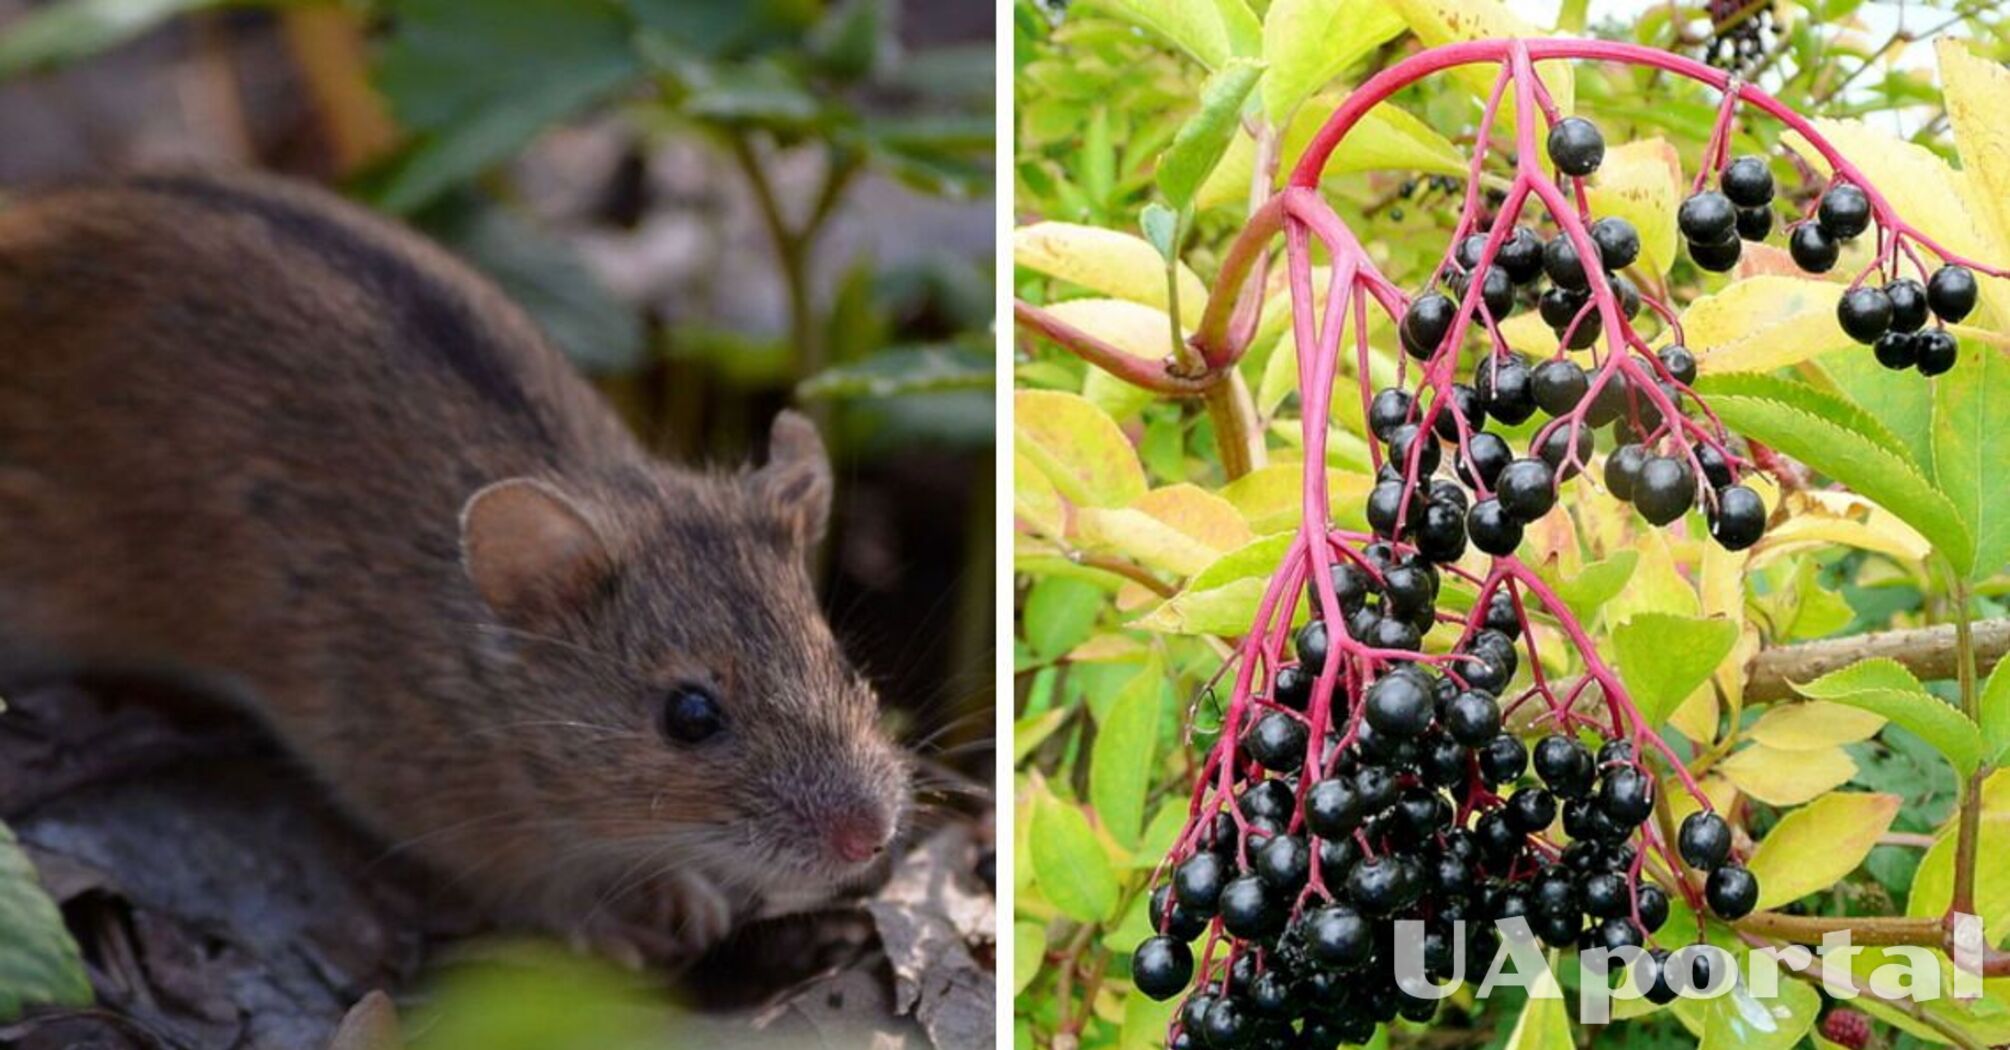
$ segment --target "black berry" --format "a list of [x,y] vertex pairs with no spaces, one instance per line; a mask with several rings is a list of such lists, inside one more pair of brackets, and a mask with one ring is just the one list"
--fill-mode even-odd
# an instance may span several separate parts
[[1605,152],[1605,144],[1600,132],[1590,121],[1579,117],[1566,117],[1550,129],[1546,144],[1549,157],[1563,174],[1575,176],[1589,175],[1599,167]]
[[1639,256],[1640,242],[1637,230],[1629,221],[1615,216],[1607,216],[1592,223],[1589,233],[1600,254],[1601,262],[1607,270],[1616,271],[1631,265]]
[[1452,300],[1442,294],[1431,292],[1418,297],[1410,306],[1399,325],[1399,336],[1406,350],[1417,360],[1427,360],[1437,349],[1449,333],[1456,313],[1456,307]]
[[1692,505],[1695,494],[1694,476],[1686,460],[1672,456],[1653,455],[1647,458],[1633,487],[1633,502],[1647,520],[1657,526],[1666,525],[1681,517]]
[[1823,197],[1817,211],[1816,220],[1825,231],[1839,240],[1849,240],[1861,234],[1868,228],[1871,218],[1871,207],[1868,199],[1861,189],[1846,183],[1833,185]]
[[1928,318],[1928,299],[1925,288],[1915,280],[1908,278],[1901,278],[1888,282],[1883,289],[1891,308],[1890,329],[1899,332],[1913,332],[1923,328]]
[[1845,333],[1857,342],[1869,345],[1890,328],[1893,310],[1891,301],[1882,289],[1865,285],[1847,290],[1838,302],[1837,319]]
[[1685,863],[1700,870],[1711,871],[1724,864],[1730,858],[1732,839],[1730,828],[1721,816],[1708,811],[1699,811],[1686,816],[1678,832],[1678,850]]
[[1485,553],[1499,557],[1510,555],[1520,544],[1522,537],[1522,525],[1502,507],[1497,499],[1490,498],[1477,501],[1467,515],[1467,532],[1472,545]]
[[1946,323],[1958,323],[1971,312],[1976,303],[1979,291],[1975,276],[1965,267],[1951,264],[1942,266],[1930,276],[1927,287],[1928,302],[1934,314]]
[[1839,258],[1840,250],[1836,239],[1819,224],[1812,222],[1804,222],[1793,227],[1789,237],[1789,253],[1796,265],[1807,273],[1824,273],[1833,268]]
[[1764,241],[1770,236],[1774,223],[1774,215],[1771,207],[1740,207],[1736,213],[1736,230],[1739,238],[1746,241]]
[[1496,497],[1502,509],[1514,519],[1523,524],[1533,522],[1548,512],[1555,504],[1555,473],[1548,464],[1539,459],[1523,458],[1510,463],[1500,475],[1496,489]]
[[1732,864],[1726,864],[1711,871],[1706,882],[1706,900],[1712,912],[1727,921],[1734,921],[1750,913],[1756,905],[1758,897],[1758,884],[1756,879],[1746,868]]
[[1735,551],[1746,549],[1756,543],[1763,534],[1766,516],[1763,502],[1756,492],[1744,485],[1730,485],[1718,490],[1716,504],[1709,512],[1709,530],[1712,537],[1726,550]]
[[1754,208],[1768,205],[1774,197],[1774,182],[1769,167],[1761,157],[1746,155],[1734,159],[1724,168],[1719,178],[1719,186],[1724,195],[1738,207]]
[[1705,191],[1685,199],[1678,210],[1678,225],[1684,237],[1694,244],[1717,245],[1736,238],[1736,218],[1735,207],[1730,199],[1722,193]]
[[1542,411],[1551,416],[1561,416],[1573,410],[1586,394],[1588,382],[1583,366],[1564,357],[1544,361],[1532,370],[1532,392],[1535,403]]
[[1133,982],[1139,990],[1154,1000],[1164,1001],[1185,990],[1193,975],[1193,958],[1189,945],[1170,936],[1161,935],[1148,938],[1135,949],[1132,961]]
[[1958,341],[1946,330],[1937,328],[1923,331],[1914,335],[1917,352],[1916,367],[1921,374],[1927,376],[1937,376],[1951,370],[1958,360]]

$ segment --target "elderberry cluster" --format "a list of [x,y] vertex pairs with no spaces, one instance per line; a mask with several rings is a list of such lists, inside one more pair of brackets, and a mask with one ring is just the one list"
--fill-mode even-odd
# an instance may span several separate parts
[[[1856,342],[1871,345],[1878,362],[1893,370],[1916,369],[1924,376],[1942,375],[1956,364],[1959,342],[1942,326],[1960,321],[1972,311],[1978,296],[1977,280],[1968,268],[1948,263],[1935,270],[1924,286],[1910,278],[1895,278],[1880,287],[1860,284],[1849,288],[1838,302],[1837,317],[1842,330]],[[1703,269],[1728,272],[1739,260],[1741,240],[1762,241],[1772,232],[1773,177],[1762,158],[1747,155],[1732,160],[1719,175],[1718,190],[1700,192],[1685,199],[1678,213],[1678,224],[1693,260]],[[1812,219],[1795,224],[1789,233],[1788,252],[1800,270],[1818,274],[1830,271],[1839,259],[1841,247],[1869,230],[1874,212],[1862,188],[1840,181],[1825,192]],[[1926,329],[1929,311],[1941,325]]]
[[[1626,740],[1609,740],[1595,752],[1575,735],[1547,735],[1531,751],[1504,727],[1500,695],[1516,672],[1521,618],[1511,594],[1498,589],[1485,598],[1485,614],[1444,671],[1417,660],[1397,660],[1365,686],[1351,733],[1336,726],[1310,755],[1306,711],[1330,641],[1323,619],[1311,620],[1293,640],[1297,660],[1277,670],[1256,720],[1240,740],[1232,806],[1210,814],[1148,904],[1155,930],[1133,954],[1132,977],[1140,992],[1164,1001],[1195,985],[1194,941],[1218,926],[1227,954],[1184,1000],[1175,1027],[1173,1048],[1331,1047],[1367,1041],[1378,1022],[1433,1017],[1437,1001],[1405,992],[1394,975],[1398,920],[1423,923],[1423,974],[1435,982],[1488,970],[1500,945],[1494,922],[1517,917],[1547,946],[1568,949],[1644,947],[1670,914],[1665,891],[1641,878],[1636,836],[1655,808],[1656,783]],[[1365,562],[1334,565],[1330,579],[1348,622],[1417,624],[1436,601],[1436,573],[1427,562],[1380,542],[1367,548]],[[1757,881],[1731,859],[1729,826],[1713,814],[1697,813],[1682,825],[1683,858],[1710,874],[1707,901],[1720,917],[1741,918],[1756,902]],[[1651,999],[1674,998],[1661,967],[1669,953],[1655,948],[1634,973]],[[1568,844],[1557,849],[1549,837],[1559,818]]]

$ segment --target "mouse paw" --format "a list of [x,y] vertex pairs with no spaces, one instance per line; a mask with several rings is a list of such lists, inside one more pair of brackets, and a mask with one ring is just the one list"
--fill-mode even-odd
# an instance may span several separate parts
[[567,930],[573,948],[602,956],[631,969],[640,969],[651,963],[681,970],[726,938],[734,929],[737,917],[733,902],[716,884],[700,876],[671,872],[630,893],[623,906],[606,905]]

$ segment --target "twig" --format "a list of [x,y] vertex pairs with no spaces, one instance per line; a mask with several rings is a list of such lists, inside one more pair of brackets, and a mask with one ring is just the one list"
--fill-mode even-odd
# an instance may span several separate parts
[[1959,633],[1966,630],[1972,635],[1977,674],[1986,674],[2010,652],[2010,618],[1966,624],[1964,615],[1958,624],[1896,630],[1769,649],[1756,654],[1748,666],[1744,697],[1751,703],[1795,698],[1790,682],[1804,683],[1864,659],[1892,658],[1922,680],[1950,679],[1958,676]]

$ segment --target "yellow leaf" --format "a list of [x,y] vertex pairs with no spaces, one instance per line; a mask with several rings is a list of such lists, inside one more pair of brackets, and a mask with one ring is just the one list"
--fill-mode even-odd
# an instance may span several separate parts
[[[1168,308],[1164,258],[1143,238],[1109,229],[1061,222],[1044,222],[1016,229],[1013,236],[1014,264],[1110,296],[1158,308],[1162,312]],[[1183,263],[1179,270],[1180,316],[1187,328],[1197,324],[1205,308],[1207,288]]]
[[1182,576],[1192,575],[1218,559],[1220,555],[1250,542],[1254,537],[1239,511],[1228,501],[1191,484],[1182,483],[1151,491],[1123,509],[1085,508],[1078,513],[1077,539],[1086,547],[1112,549],[1150,567],[1164,569]]
[[1272,124],[1282,123],[1306,98],[1367,53],[1403,30],[1403,23],[1379,0],[1273,0],[1263,19],[1263,55],[1268,67],[1260,86],[1265,112]]
[[[1536,37],[1544,35],[1538,28],[1514,14],[1502,0],[1390,0],[1396,10],[1425,46],[1434,47],[1449,43],[1488,38]],[[1535,70],[1559,109],[1566,115],[1574,111],[1574,75],[1569,62],[1548,61],[1535,64]],[[1482,101],[1491,93],[1499,68],[1491,63],[1453,69],[1452,74]],[[1500,109],[1496,130],[1504,135],[1514,128],[1513,106],[1507,103]]]
[[1705,682],[1681,702],[1669,716],[1668,723],[1690,740],[1705,745],[1714,739],[1719,717],[1719,708],[1716,691],[1711,683]]
[[1022,527],[1050,537],[1061,537],[1067,533],[1066,508],[1053,484],[1025,457],[1014,457],[1014,511]]
[[1787,814],[1759,843],[1747,866],[1760,882],[1758,909],[1773,908],[1833,885],[1856,868],[1889,827],[1902,801],[1898,795],[1862,793],[1831,793]]
[[1672,144],[1659,137],[1653,137],[1609,147],[1588,192],[1593,215],[1619,217],[1632,223],[1641,238],[1641,264],[1655,275],[1665,275],[1671,267],[1676,254],[1676,212],[1686,191],[1681,174],[1680,158]]
[[1797,492],[1789,506],[1792,513],[1784,522],[1769,528],[1766,537],[1751,551],[1753,568],[1761,568],[1783,557],[1835,543],[1881,553],[1909,567],[1925,562],[1932,550],[1927,540],[1894,514],[1859,494],[1836,491]]
[[[1302,466],[1298,463],[1280,463],[1258,469],[1226,485],[1219,495],[1237,508],[1257,533],[1268,533],[1285,531],[1296,527],[1300,520],[1302,507]],[[1345,471],[1328,470],[1329,501],[1336,516],[1365,502],[1373,482],[1368,475]]]
[[1144,472],[1135,451],[1113,419],[1096,405],[1077,395],[1055,391],[1022,390],[1015,394],[1015,450],[1039,469],[1067,501],[1083,507],[1114,507],[1126,505],[1146,491]]
[[1785,751],[1755,743],[1737,752],[1716,768],[1743,792],[1763,802],[1777,806],[1799,805],[1846,782],[1858,772],[1854,762],[1840,747],[1800,751]]
[[1775,704],[1748,730],[1749,739],[1775,749],[1789,751],[1819,750],[1868,739],[1884,726],[1886,718],[1871,712],[1827,701],[1807,701]]
[[1637,613],[1652,612],[1691,617],[1700,614],[1700,603],[1695,590],[1676,568],[1670,549],[1662,529],[1644,530],[1634,541],[1633,548],[1639,552],[1639,559],[1626,587],[1603,608],[1606,623],[1617,625],[1631,619]]
[[[1991,217],[1997,244],[2010,244],[2010,130],[2004,126],[2003,115],[2010,110],[2010,71],[1999,64],[1973,56],[1965,42],[1946,34],[1935,40],[1944,92],[1944,102],[1969,185],[1972,210]],[[1999,323],[2010,322],[2010,317],[1998,316]],[[1984,283],[2001,284],[1983,276]]]
[[[1127,355],[1149,361],[1161,361],[1172,353],[1173,325],[1162,309],[1122,299],[1088,298],[1056,302],[1045,307],[1047,312],[1066,323],[1110,344]],[[1156,395],[1097,368],[1089,368],[1082,394],[1118,420],[1132,416],[1156,399]]]
[[1698,357],[1698,370],[1705,373],[1764,372],[1792,365],[1827,352],[1853,345],[1836,323],[1836,308],[1843,286],[1831,282],[1784,276],[1757,276],[1731,284],[1718,293],[1696,299],[1683,313],[1682,320],[1688,344]]

